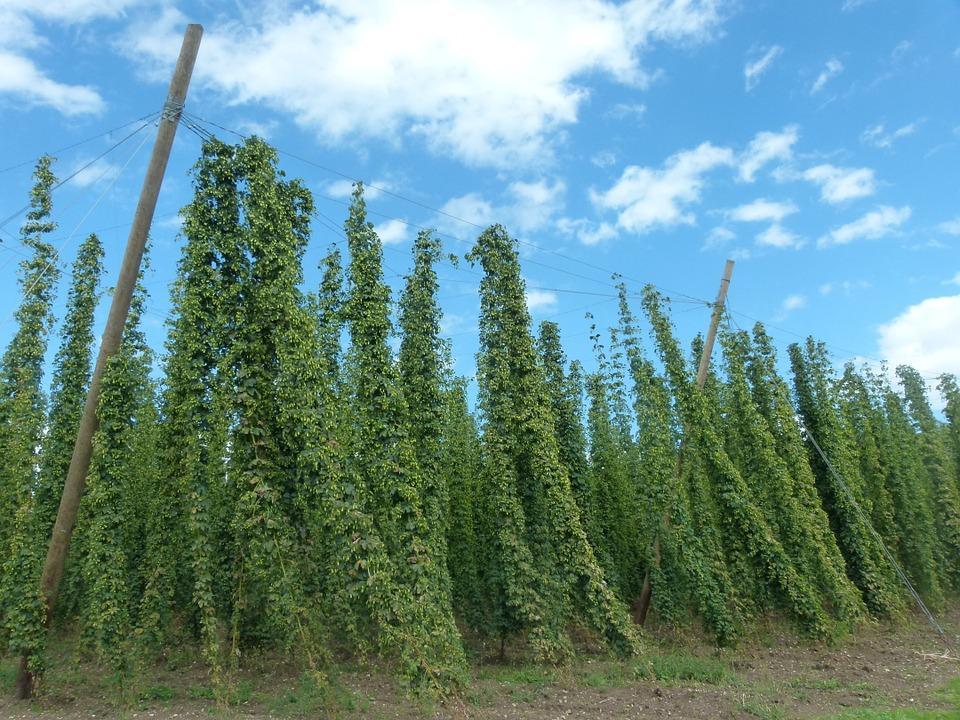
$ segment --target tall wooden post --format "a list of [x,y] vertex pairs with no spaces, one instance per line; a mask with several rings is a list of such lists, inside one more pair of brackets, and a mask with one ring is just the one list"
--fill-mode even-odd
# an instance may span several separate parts
[[[713,349],[715,343],[718,325],[723,312],[735,262],[729,258],[726,262],[716,300],[714,304],[709,327],[700,358],[696,380],[696,385],[700,390],[704,387],[707,377]],[[651,575],[649,569],[645,576],[640,595],[635,605],[634,612],[635,621],[642,626],[645,622],[649,610],[652,594]],[[660,542],[659,535],[655,538],[653,550],[654,562],[660,564]],[[669,526],[669,516],[665,515],[662,521],[663,526]]]
[[[200,24],[189,24],[186,30],[159,123],[155,142],[135,213],[95,367],[92,376],[72,456],[40,581],[40,587],[45,603],[45,620],[48,625],[54,610],[92,453],[92,440],[98,426],[97,413],[103,374],[108,360],[116,353],[119,347],[164,175],[189,86],[203,31]],[[22,656],[14,689],[18,699],[26,699],[32,695],[34,680],[28,666],[27,657]]]

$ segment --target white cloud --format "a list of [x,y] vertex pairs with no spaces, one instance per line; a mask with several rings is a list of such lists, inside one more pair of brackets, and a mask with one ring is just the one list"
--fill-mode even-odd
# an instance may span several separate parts
[[82,25],[98,19],[118,17],[126,9],[145,0],[66,0],[47,2],[35,0],[5,0],[0,8],[0,94],[9,94],[27,106],[47,106],[66,116],[101,113],[106,105],[98,91],[90,85],[65,83],[54,79],[29,56],[30,51],[45,48],[49,45],[38,31],[37,23],[51,23],[66,26]]
[[566,190],[566,184],[558,178],[551,181],[543,179],[534,182],[512,182],[506,190],[514,199],[505,211],[505,222],[518,231],[531,232],[544,228],[563,206],[563,200]]
[[[440,208],[443,214],[439,214],[433,219],[438,228],[455,236],[463,238],[476,234],[477,228],[472,225],[484,226],[494,223],[503,224],[511,232],[535,232],[549,226],[563,209],[566,186],[562,180],[557,178],[550,180],[544,178],[533,182],[516,181],[507,185],[502,202],[495,203],[474,192],[450,199]],[[461,218],[465,223],[453,218]]]
[[772,247],[782,249],[793,248],[798,249],[805,244],[803,240],[795,234],[785,229],[779,223],[775,223],[756,236],[757,245]]
[[[252,5],[243,24],[220,21],[209,26],[196,76],[198,83],[220,91],[229,104],[262,103],[289,114],[329,144],[349,139],[380,138],[396,141],[406,135],[418,136],[433,151],[454,156],[471,164],[506,167],[548,161],[560,131],[574,122],[589,92],[579,79],[591,74],[642,89],[650,79],[640,61],[645,50],[658,43],[686,44],[707,40],[720,22],[719,0],[633,0],[621,4],[610,0],[532,0],[520,4],[509,0],[367,0],[335,0],[275,8],[263,0]],[[184,16],[167,10],[141,27],[131,28],[124,45],[131,58],[148,60],[147,73],[174,57]]]
[[410,231],[410,226],[404,221],[397,219],[391,219],[375,226],[375,230],[382,243],[386,245],[400,244],[408,238]]
[[444,313],[441,318],[440,323],[440,334],[446,336],[465,333],[477,330],[475,318],[471,318],[465,315],[454,313]]
[[861,141],[866,144],[885,149],[889,148],[898,140],[913,134],[919,127],[921,121],[915,121],[891,131],[887,131],[884,124],[878,124],[867,128],[861,135]]
[[839,167],[829,164],[823,164],[809,168],[799,176],[820,186],[822,200],[832,204],[839,204],[846,201],[872,195],[875,191],[875,178],[874,171],[869,168],[847,168]]
[[829,59],[825,66],[812,85],[810,91],[811,95],[817,94],[825,87],[827,83],[841,73],[844,68],[843,64],[836,58]]
[[752,90],[759,81],[762,75],[767,71],[778,56],[783,52],[783,48],[778,45],[773,45],[766,49],[763,54],[746,63],[744,70],[745,88],[748,92]]
[[238,130],[247,135],[254,135],[269,140],[276,130],[278,124],[277,120],[259,121],[248,119],[238,122],[237,126]]
[[958,271],[952,278],[944,282],[944,284],[960,285],[960,271]]
[[880,354],[894,367],[901,364],[911,365],[924,376],[935,376],[945,373],[960,373],[960,294],[956,295],[929,298],[908,307],[899,315],[878,328],[878,345]]
[[565,235],[576,237],[583,245],[593,246],[614,238],[618,235],[617,229],[612,225],[606,222],[596,223],[584,218],[573,219],[569,218],[560,218],[557,222],[557,229]]
[[646,112],[646,106],[641,103],[617,103],[606,112],[605,116],[615,120],[631,119],[640,120]]
[[960,215],[956,218],[939,224],[938,228],[941,232],[952,235],[960,236]]
[[590,161],[598,167],[603,168],[609,167],[616,163],[616,155],[611,151],[600,151],[591,156]]
[[555,306],[558,302],[558,298],[556,293],[552,291],[535,289],[528,289],[525,293],[525,297],[528,309],[532,312],[549,309]]
[[841,292],[845,295],[849,296],[858,290],[866,289],[872,287],[868,281],[862,280],[853,281],[849,280],[845,280],[840,282],[831,282],[823,284],[819,287],[820,294],[825,296],[837,292]]
[[[338,199],[346,199],[352,196],[354,184],[354,180],[345,178],[329,182],[321,188],[322,194]],[[390,182],[386,180],[375,180],[368,184],[364,183],[364,196],[365,200],[373,200],[379,197],[383,194],[383,190],[391,190],[392,186]]]
[[73,85],[61,83],[49,77],[29,59],[21,55],[0,50],[0,93],[13,95],[30,106],[48,106],[66,116],[101,113],[105,106],[104,101],[94,88],[86,85]]
[[873,2],[873,0],[845,0],[842,9],[845,12],[850,12],[858,8]]
[[[474,192],[449,199],[440,209],[444,213],[464,220],[475,225],[486,226],[499,221],[496,217],[493,205],[478,193]],[[442,230],[457,237],[462,238],[476,234],[476,228],[443,215],[438,215],[434,223]]]
[[741,222],[779,222],[788,216],[797,212],[798,208],[792,201],[782,202],[771,201],[764,198],[760,198],[750,203],[736,207],[729,212],[729,218],[734,221]]
[[669,226],[694,223],[696,217],[685,208],[699,200],[706,174],[717,167],[733,165],[734,157],[732,150],[705,142],[696,148],[679,152],[667,158],[662,168],[631,166],[625,168],[619,180],[609,189],[603,192],[591,191],[591,199],[599,209],[618,211],[618,226],[631,232],[644,233],[658,226]]
[[807,307],[808,301],[805,295],[799,294],[791,294],[784,299],[781,305],[781,312],[784,314]]
[[702,250],[709,250],[718,248],[723,246],[732,240],[736,238],[736,234],[727,228],[722,226],[718,226],[713,228],[707,236],[703,244]]
[[831,230],[828,234],[820,238],[817,243],[818,247],[825,247],[833,245],[844,245],[862,239],[878,239],[893,232],[911,216],[911,208],[907,206],[897,208],[881,205],[854,221]]
[[741,155],[739,161],[739,176],[741,180],[752,183],[757,172],[768,163],[774,160],[789,160],[792,155],[792,148],[798,139],[798,127],[794,125],[789,125],[780,132],[774,132],[766,131],[757,133],[747,148]]
[[76,173],[71,181],[72,184],[82,188],[89,187],[104,181],[108,182],[116,178],[119,174],[121,170],[121,166],[110,162],[104,159],[97,160],[87,167],[82,167],[90,162],[89,158],[76,162],[74,168],[75,172],[78,168],[83,168]]

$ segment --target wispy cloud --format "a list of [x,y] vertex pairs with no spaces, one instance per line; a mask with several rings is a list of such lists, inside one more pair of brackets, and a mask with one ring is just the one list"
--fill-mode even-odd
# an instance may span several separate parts
[[718,248],[724,246],[732,240],[736,238],[736,234],[728,228],[721,226],[713,228],[707,236],[701,250],[709,250]]
[[600,151],[591,156],[590,161],[599,168],[606,168],[616,164],[616,155],[611,151]]
[[829,59],[824,68],[820,73],[812,85],[809,94],[814,95],[818,93],[825,87],[828,82],[840,74],[844,68],[843,64],[836,58]]
[[557,228],[563,235],[576,237],[578,241],[587,246],[597,245],[617,237],[618,233],[616,227],[606,222],[598,223],[585,218],[564,218],[557,220]]
[[822,200],[832,204],[840,204],[850,200],[868,196],[875,192],[876,184],[874,171],[869,168],[849,168],[839,167],[829,164],[822,164],[810,168],[800,174],[801,178],[814,183],[820,186]]
[[731,220],[739,222],[761,222],[766,221],[779,222],[788,216],[797,212],[798,208],[792,201],[780,202],[760,198],[747,204],[741,205],[729,211],[728,215]]
[[949,235],[960,236],[960,215],[959,217],[941,223],[937,226],[940,231]]
[[759,56],[747,62],[744,67],[745,89],[749,92],[756,86],[762,76],[766,73],[777,58],[783,51],[783,47],[778,45],[774,45],[769,47]]
[[[344,178],[338,180],[332,181],[321,187],[321,192],[325,195],[339,199],[347,199],[353,194],[354,180]],[[364,184],[364,196],[365,200],[374,200],[381,196],[384,190],[393,190],[392,185],[389,180],[381,179],[376,179]]]
[[120,165],[112,163],[104,159],[98,160],[87,167],[83,166],[89,162],[89,159],[81,159],[76,164],[76,168],[84,167],[72,179],[71,183],[78,187],[89,187],[104,182],[108,182],[113,180],[117,177],[122,169]]
[[787,249],[791,248],[798,249],[806,243],[799,236],[782,227],[779,223],[775,223],[756,236],[756,240],[758,245],[782,249]]
[[[536,181],[516,181],[508,185],[499,201],[492,201],[475,192],[452,198],[440,208],[442,212],[432,220],[438,228],[453,235],[463,238],[476,233],[476,225],[484,226],[498,221],[514,232],[533,232],[551,225],[563,208],[566,189],[566,183],[558,178],[542,178]],[[465,221],[454,220],[451,216]]]
[[628,166],[614,185],[604,192],[591,191],[591,198],[595,206],[604,210],[616,210],[618,214],[617,224],[622,229],[637,233],[645,233],[659,226],[671,227],[680,224],[692,224],[696,218],[688,207],[698,201],[708,173],[716,167],[734,165],[734,154],[730,149],[705,142],[695,148],[678,152],[666,159],[662,168]]
[[617,103],[610,108],[605,114],[606,117],[616,120],[630,119],[635,120],[640,120],[645,114],[647,109],[645,105],[641,103]]
[[837,293],[842,293],[847,296],[851,295],[856,291],[866,289],[872,287],[870,282],[863,280],[858,280],[854,281],[848,280],[824,283],[819,288],[820,294],[825,296]]
[[921,124],[920,119],[907,124],[889,132],[883,123],[868,127],[861,135],[861,141],[866,144],[885,149],[890,148],[897,140],[914,134]]
[[911,209],[908,205],[898,208],[882,205],[853,221],[832,230],[826,235],[818,239],[817,246],[821,248],[837,245],[844,245],[863,239],[879,239],[893,232],[911,217]]
[[808,303],[808,298],[802,294],[790,294],[781,302],[777,319],[782,320],[788,315],[796,311],[807,307]]
[[787,161],[792,157],[792,149],[799,137],[799,129],[797,125],[789,125],[779,132],[763,131],[758,133],[739,157],[739,178],[746,182],[753,182],[758,171],[769,163],[776,160]]

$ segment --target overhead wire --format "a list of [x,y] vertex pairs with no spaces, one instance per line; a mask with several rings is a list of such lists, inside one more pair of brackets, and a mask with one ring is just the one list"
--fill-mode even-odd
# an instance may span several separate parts
[[162,111],[154,111],[147,114],[129,121],[118,126],[65,146],[47,152],[42,155],[0,169],[0,174],[20,168],[25,166],[34,164],[44,155],[54,155],[70,150],[106,136],[110,135],[135,123],[154,119]]
[[[50,192],[54,192],[68,183],[86,170],[118,148],[142,131],[152,123],[153,115],[136,129],[128,134],[91,160],[84,164],[69,175],[52,185]],[[10,215],[0,222],[0,229],[4,228],[10,222],[18,217],[22,214],[30,209],[31,204],[29,203],[24,206]],[[155,116],[160,113],[154,113]]]
[[[517,239],[518,244],[610,276],[613,280],[620,279],[643,285],[651,285],[665,294],[674,302],[689,303],[696,307],[713,307],[713,302],[638,279],[626,274],[540,245],[527,240]],[[144,129],[158,116],[160,112],[153,112],[112,129],[60,149],[53,152],[61,152],[110,134],[137,122],[144,121],[140,126],[99,155],[56,184],[53,189],[61,187]],[[203,141],[207,141],[215,136],[204,125],[218,129],[244,139],[249,138],[246,134],[190,112],[184,111],[180,120],[187,130]],[[365,184],[368,188],[477,229],[484,229],[482,225],[379,185]],[[615,288],[615,284],[525,256],[524,263],[541,267],[581,280]],[[359,181],[352,175],[288,150],[277,148],[277,152],[323,171],[354,181]],[[426,226],[368,208],[368,214],[396,221],[421,230],[432,230],[439,236],[463,243],[469,242],[455,235],[440,232]],[[313,216],[324,228],[338,235],[335,245],[347,239],[334,220],[318,210],[314,210]],[[545,287],[528,284],[530,290],[612,298],[617,296],[575,289]],[[730,308],[728,303],[726,310],[728,316],[735,314],[755,322],[764,322],[764,326],[801,338],[805,336],[763,321]],[[476,272],[443,259],[446,265],[459,272],[481,276]],[[874,362],[882,361],[825,342],[828,346]],[[331,202],[349,206],[349,201],[319,193],[315,194]],[[13,219],[27,209],[29,204],[0,223],[0,230]],[[29,160],[0,170],[4,172],[25,165]],[[400,278],[404,275],[384,264],[386,268]],[[399,253],[403,252],[384,245],[384,250]],[[445,282],[467,282],[446,278]],[[8,245],[1,245],[7,249],[14,250]],[[639,297],[634,293],[628,297]]]
[[[83,224],[112,189],[123,173],[139,152],[149,138],[149,135],[145,135],[142,141],[134,150],[88,210],[61,244],[56,250],[55,258],[59,259],[60,255],[76,234]],[[53,260],[47,262],[31,285],[26,288],[23,294],[27,296],[46,275],[59,260]],[[6,326],[13,317],[13,313],[8,313],[0,323],[0,329]]]
[[879,533],[874,527],[873,523],[866,514],[842,476],[836,470],[813,435],[801,420],[800,425],[802,432],[810,442],[833,476],[843,489],[852,506],[878,542],[884,555],[930,624],[939,636],[948,650],[956,648],[956,644],[951,642],[943,628],[926,604],[892,553],[887,547]]
[[[543,253],[553,255],[568,262],[579,264],[585,267],[641,285],[651,284],[588,261],[573,257],[530,241],[517,238],[517,243]],[[365,187],[369,188],[476,229],[483,230],[485,226],[384,187],[365,183]],[[321,170],[355,182],[360,180],[350,174],[281,148],[276,148],[278,153],[294,159]],[[543,267],[580,279],[612,287],[614,286],[609,282],[544,263],[525,257],[525,262]],[[184,113],[194,121],[206,124],[244,139],[249,138],[247,134],[191,113]],[[666,288],[653,285],[666,294],[693,303],[707,303],[708,301]],[[368,213],[397,221],[422,230],[433,229],[404,219],[387,215],[368,208]],[[329,201],[349,206],[349,201],[329,196],[322,193],[315,194]],[[464,243],[469,242],[455,235],[437,232],[438,236],[445,237]]]

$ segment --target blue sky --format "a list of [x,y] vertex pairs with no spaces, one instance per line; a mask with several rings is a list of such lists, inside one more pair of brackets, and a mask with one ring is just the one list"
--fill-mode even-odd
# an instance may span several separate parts
[[[587,309],[602,327],[615,321],[609,270],[621,271],[633,291],[646,281],[693,298],[713,298],[726,256],[737,260],[729,301],[738,324],[765,319],[781,347],[808,332],[832,344],[838,363],[852,356],[910,362],[927,375],[960,371],[960,3],[955,0],[822,0],[815,2],[729,2],[706,0],[565,1],[421,0],[311,3],[6,0],[0,8],[0,194],[4,219],[26,203],[31,165],[9,167],[109,130],[159,109],[186,22],[201,22],[206,28],[187,111],[241,133],[259,133],[283,150],[283,169],[309,184],[321,215],[305,260],[308,287],[318,282],[317,263],[343,221],[350,176],[389,192],[370,191],[369,206],[386,244],[386,273],[399,289],[416,226],[437,227],[449,252],[463,255],[481,225],[501,221],[520,239],[532,315],[560,322],[569,355],[592,363]],[[55,194],[56,242],[69,262],[83,236],[96,229],[106,245],[109,283],[115,276],[152,139],[151,126],[84,171]],[[181,126],[155,220],[148,335],[161,347],[171,279],[179,252],[177,212],[190,198],[189,171],[200,140]],[[459,373],[473,374],[478,272],[463,263],[440,268],[446,332],[452,339]],[[0,251],[0,343],[11,336],[19,218],[4,226]],[[137,127],[132,125],[58,154],[57,172],[66,177]],[[677,301],[673,312],[684,341],[705,327],[709,311],[702,305]]]

